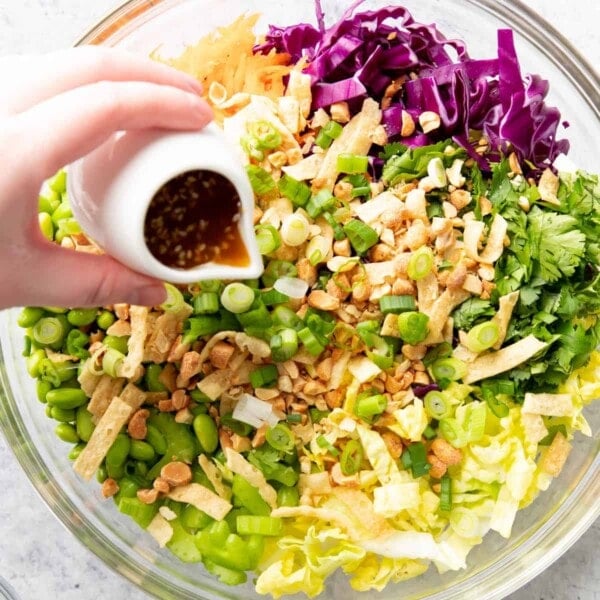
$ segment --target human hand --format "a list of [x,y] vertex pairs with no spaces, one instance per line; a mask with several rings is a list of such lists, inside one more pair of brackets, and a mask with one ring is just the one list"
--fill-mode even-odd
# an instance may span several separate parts
[[89,47],[69,50],[43,56],[12,57],[0,59],[0,79],[5,83],[0,94],[0,153],[3,163],[0,175],[0,309],[20,305],[97,306],[121,302],[155,305],[165,300],[165,290],[161,282],[131,270],[110,257],[76,252],[49,242],[39,230],[37,211],[39,191],[43,182],[63,166],[90,152],[116,131],[152,128],[187,130],[200,129],[212,119],[211,109],[199,96],[200,84],[190,77],[158,63],[117,50]]

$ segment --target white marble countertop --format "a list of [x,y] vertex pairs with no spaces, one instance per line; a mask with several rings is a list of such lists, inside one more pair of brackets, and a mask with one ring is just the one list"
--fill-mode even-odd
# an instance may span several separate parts
[[[97,558],[84,548],[57,521],[35,493],[2,437],[0,439],[0,575],[8,580],[23,600],[45,600],[49,598],[68,600],[148,599],[147,595],[111,571]],[[87,28],[117,4],[116,0],[0,0],[0,56],[13,52],[40,52],[68,46]],[[600,600],[600,561],[596,560],[600,535],[600,523],[597,522],[563,557],[524,588],[510,596],[510,600]],[[529,5],[543,15],[580,49],[593,65],[600,66],[600,36],[596,28],[600,20],[600,4],[595,0],[527,0]]]

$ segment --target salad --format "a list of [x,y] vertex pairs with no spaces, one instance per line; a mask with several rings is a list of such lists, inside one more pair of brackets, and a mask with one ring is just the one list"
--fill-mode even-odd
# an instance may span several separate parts
[[[560,475],[576,432],[591,433],[581,410],[599,394],[600,188],[597,177],[574,169],[564,158],[569,142],[559,138],[560,113],[544,103],[549,84],[537,75],[521,75],[511,30],[498,31],[498,57],[473,60],[462,41],[446,39],[433,25],[418,24],[402,6],[359,12],[357,1],[329,28],[317,1],[317,25],[272,26],[258,41],[253,30],[258,17],[245,15],[184,51],[172,64],[199,77],[223,130],[241,154],[256,196],[254,222],[265,269],[258,281],[206,281],[182,289],[167,284],[169,298],[161,307],[119,305],[93,308],[27,307],[21,312],[27,367],[60,439],[72,445],[69,456],[82,479],[97,479],[105,496],[183,562],[200,563],[226,585],[242,584],[251,572],[257,592],[275,597],[299,592],[320,595],[329,576],[341,569],[356,591],[378,590],[436,567],[441,572],[465,568],[469,552],[491,531],[509,538],[515,517]],[[101,252],[71,218],[63,171],[50,180],[40,199],[40,226],[49,239],[78,251]]]

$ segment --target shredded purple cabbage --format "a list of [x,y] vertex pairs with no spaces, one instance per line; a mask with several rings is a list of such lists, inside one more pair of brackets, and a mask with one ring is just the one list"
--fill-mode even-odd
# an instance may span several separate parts
[[338,22],[326,29],[320,1],[315,0],[318,28],[304,23],[287,27],[269,26],[264,43],[254,48],[256,52],[267,53],[273,50],[290,54],[292,62],[306,61],[304,72],[312,76],[313,108],[326,107],[336,102],[347,101],[358,110],[361,99],[370,96],[381,102],[389,85],[399,79],[404,83],[384,111],[383,123],[391,140],[400,136],[402,110],[406,110],[416,119],[422,111],[434,111],[440,115],[440,129],[426,135],[419,131],[401,141],[410,147],[428,144],[450,137],[463,146],[482,166],[488,163],[469,146],[469,130],[480,130],[489,138],[494,154],[513,148],[521,160],[528,161],[537,168],[543,168],[552,163],[558,154],[569,152],[569,141],[556,139],[560,118],[559,110],[545,104],[549,83],[537,75],[522,76],[511,29],[498,30],[498,58],[472,60],[463,41],[446,39],[433,24],[427,25],[416,22],[405,7],[394,6],[353,14],[363,0],[353,2]]

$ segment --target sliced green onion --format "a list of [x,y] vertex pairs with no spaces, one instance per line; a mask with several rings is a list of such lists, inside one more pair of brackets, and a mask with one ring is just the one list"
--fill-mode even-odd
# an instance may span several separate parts
[[177,313],[181,311],[185,304],[184,298],[180,290],[176,288],[176,287],[169,283],[164,283],[165,288],[167,293],[167,299],[161,304],[161,308],[166,312]]
[[255,235],[259,251],[261,255],[267,255],[276,251],[281,245],[281,238],[279,233],[276,228],[268,224],[260,224],[255,227]]
[[431,366],[431,373],[437,382],[445,380],[448,381],[456,381],[465,377],[467,373],[467,365],[462,361],[453,357],[438,359]]
[[466,339],[465,344],[470,351],[475,353],[479,353],[492,347],[499,339],[499,328],[496,322],[490,320],[476,325],[469,330]]
[[430,440],[434,439],[437,435],[435,430],[430,426],[432,425],[428,425],[423,432],[423,437],[425,437],[425,439]]
[[274,289],[290,298],[297,300],[305,297],[309,287],[308,283],[304,280],[296,277],[280,277],[274,284]]
[[318,408],[310,408],[309,413],[312,423],[319,423],[323,419],[329,416],[330,412],[331,411],[316,409]]
[[292,277],[297,276],[297,270],[294,264],[288,261],[276,260],[271,260],[266,267],[262,275],[263,287],[273,287],[274,283],[281,277],[287,276]]
[[289,296],[286,295],[273,288],[273,289],[261,291],[260,298],[265,306],[270,306],[284,303],[289,301]]
[[380,309],[383,314],[398,314],[409,311],[416,311],[416,302],[414,296],[408,295],[386,295],[379,298]]
[[286,415],[286,421],[290,423],[301,423],[302,421],[302,415],[298,413],[291,413]]
[[311,265],[315,266],[319,263],[325,261],[331,250],[331,240],[322,235],[315,235],[308,243],[305,250],[305,256],[310,260]]
[[70,328],[67,319],[64,315],[58,315],[54,317],[44,317],[38,320],[32,329],[33,340],[39,344],[44,346],[51,345],[60,345],[66,336]]
[[183,342],[185,344],[194,342],[201,337],[214,334],[221,329],[220,324],[220,320],[218,316],[210,315],[204,315],[202,316],[188,318],[185,324]]
[[26,307],[22,309],[22,310],[17,319],[17,323],[20,327],[25,328],[33,327],[44,315],[44,310],[39,307]]
[[375,230],[365,223],[356,219],[352,219],[343,226],[343,229],[355,251],[359,254],[363,254],[370,248],[378,242],[379,236]]
[[265,437],[268,444],[276,450],[284,452],[289,452],[295,447],[295,437],[291,430],[286,425],[279,423],[273,427],[270,427],[265,433]]
[[249,123],[247,127],[251,136],[253,136],[257,141],[257,148],[261,150],[272,150],[278,148],[282,142],[282,137],[280,133],[272,124],[264,120]]
[[225,309],[235,314],[239,314],[248,311],[254,302],[255,294],[254,290],[246,285],[238,282],[234,282],[227,285],[222,292],[220,300]]
[[402,340],[408,344],[413,345],[418,344],[427,338],[429,331],[428,325],[429,321],[429,317],[424,313],[410,311],[412,312],[404,312],[398,315],[397,324],[399,335]]
[[420,280],[427,276],[433,270],[434,260],[433,251],[428,246],[424,246],[412,253],[407,266],[407,273],[410,278],[414,280]]
[[452,509],[452,497],[451,480],[447,473],[441,479],[440,502],[440,510],[447,512]]
[[194,298],[194,314],[213,314],[219,312],[219,295],[215,292],[202,292]]
[[449,402],[441,391],[429,391],[424,398],[424,406],[425,410],[430,417],[434,419],[439,420],[450,416],[452,412],[452,408]]
[[333,215],[329,212],[324,212],[323,216],[327,221],[332,228],[334,232],[334,238],[339,241],[345,239],[346,235],[344,232],[343,227],[338,223]]
[[374,395],[358,398],[355,404],[354,411],[358,417],[369,420],[372,417],[382,414],[387,406],[387,399],[385,395],[381,394]]
[[321,448],[325,449],[334,457],[339,455],[339,450],[332,445],[327,438],[323,435],[319,435],[316,439],[317,445]]
[[286,216],[283,220],[280,231],[282,240],[286,245],[294,247],[301,245],[308,239],[310,228],[309,223],[305,216],[299,213],[293,213],[293,214]]
[[349,153],[340,153],[337,158],[337,169],[339,173],[354,174],[365,173],[368,168],[368,156],[364,155],[357,155]]
[[315,139],[315,144],[321,148],[326,150],[330,146],[334,139],[326,133],[323,128],[322,128],[317,135]]
[[278,185],[279,191],[281,195],[290,199],[295,206],[304,207],[311,197],[311,192],[310,188],[306,183],[297,180],[286,174],[284,174],[279,180]]
[[295,330],[286,328],[273,335],[269,342],[271,350],[272,358],[275,362],[284,362],[292,358],[298,352],[298,335]]
[[61,169],[48,181],[48,185],[52,191],[58,194],[62,194],[66,192],[66,185],[67,175],[65,170]]
[[270,327],[272,324],[271,316],[265,305],[259,302],[254,302],[251,309],[236,315],[237,319],[244,329],[254,328],[264,330]]
[[324,351],[325,347],[309,327],[306,327],[298,331],[298,336],[300,340],[303,344],[307,351],[313,356],[318,356]]
[[272,176],[262,168],[256,165],[251,164],[246,166],[246,171],[253,189],[256,195],[261,196],[268,194],[276,189],[277,185]]
[[203,292],[216,292],[216,293],[220,292],[222,286],[221,281],[217,280],[205,280],[200,283],[200,287]]
[[252,515],[238,515],[236,518],[236,525],[237,533],[241,535],[280,536],[283,530],[283,523],[282,519],[268,516]]
[[275,325],[287,328],[297,329],[302,328],[302,321],[294,311],[288,307],[284,306],[278,306],[273,311],[273,321]]
[[260,367],[251,372],[249,375],[250,382],[253,388],[259,388],[270,387],[276,383],[278,378],[278,371],[276,365],[269,364]]
[[263,161],[265,157],[265,153],[258,147],[259,142],[254,136],[250,135],[245,135],[240,138],[240,144],[244,152],[251,158],[259,162]]
[[330,120],[323,126],[322,131],[327,135],[333,139],[337,139],[341,134],[343,130],[343,126],[336,121]]
[[340,465],[343,475],[347,476],[351,476],[355,474],[360,470],[364,456],[364,452],[361,443],[357,440],[350,440],[345,446],[340,459]]
[[423,443],[419,442],[409,444],[408,449],[411,461],[410,467],[414,478],[419,477],[428,473],[431,467],[426,458],[426,449]]
[[102,368],[104,372],[111,377],[115,378],[119,376],[120,369],[125,359],[125,355],[113,348],[108,348],[104,354],[102,360]]
[[305,208],[310,217],[314,219],[324,212],[329,211],[335,207],[336,200],[332,193],[328,190],[324,189],[311,197]]
[[402,453],[401,458],[401,462],[403,467],[407,470],[411,468],[412,463],[410,454],[406,448]]

